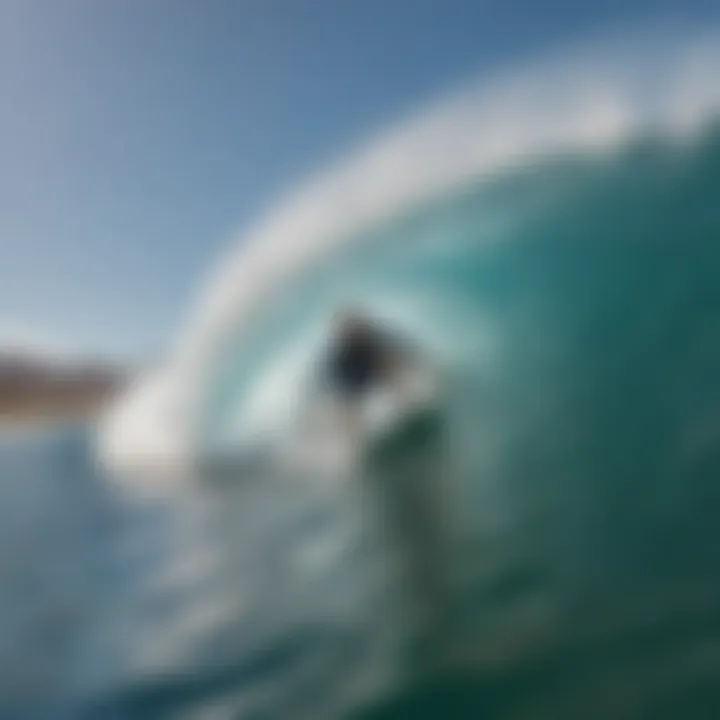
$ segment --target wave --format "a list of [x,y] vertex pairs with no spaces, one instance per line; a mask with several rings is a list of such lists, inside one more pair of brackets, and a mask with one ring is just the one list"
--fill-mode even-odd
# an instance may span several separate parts
[[[454,206],[469,188],[492,188],[511,171],[531,171],[540,177],[521,203],[516,190],[503,202],[492,192],[470,212],[474,229],[469,244],[512,239],[533,215],[530,209],[556,188],[545,179],[558,176],[552,158],[583,157],[610,158],[635,138],[659,135],[669,142],[692,140],[720,107],[720,34],[708,29],[679,32],[651,32],[631,38],[603,40],[554,55],[453,94],[425,112],[404,121],[332,167],[323,170],[243,235],[228,257],[222,258],[168,363],[142,379],[108,414],[101,426],[101,456],[113,466],[188,464],[198,446],[198,424],[209,394],[228,397],[227,368],[231,365],[233,387],[233,403],[264,408],[271,400],[259,387],[274,388],[276,403],[288,398],[288,378],[312,342],[322,324],[322,312],[350,293],[344,287],[362,250],[377,259],[379,246],[397,254],[397,262],[410,264],[419,251],[423,224],[440,213],[443,223],[469,223]],[[442,292],[422,293],[415,287],[409,307],[407,296],[385,294],[383,306],[411,321],[446,300]],[[304,332],[278,344],[277,337],[300,323]],[[448,233],[434,234],[435,254],[427,261],[437,264],[437,246],[443,246]],[[463,314],[462,301],[452,300],[452,316]],[[475,335],[484,327],[473,307]],[[269,372],[250,371],[262,363]],[[224,407],[225,415],[238,409]]]

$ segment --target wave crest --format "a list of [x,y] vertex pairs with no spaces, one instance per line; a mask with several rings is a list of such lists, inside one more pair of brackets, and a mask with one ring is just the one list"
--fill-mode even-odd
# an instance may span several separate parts
[[605,40],[584,48],[575,48],[460,91],[425,112],[403,122],[313,178],[240,238],[228,257],[222,258],[182,336],[171,364],[161,372],[162,381],[144,379],[110,412],[102,427],[103,447],[113,447],[111,462],[114,466],[186,456],[191,453],[192,423],[205,373],[218,345],[230,331],[236,335],[258,307],[288,281],[333,252],[361,237],[361,231],[454,189],[490,177],[509,166],[530,164],[560,152],[604,152],[643,132],[656,132],[679,138],[694,134],[720,107],[720,34],[713,29],[685,33],[649,33],[643,39]]

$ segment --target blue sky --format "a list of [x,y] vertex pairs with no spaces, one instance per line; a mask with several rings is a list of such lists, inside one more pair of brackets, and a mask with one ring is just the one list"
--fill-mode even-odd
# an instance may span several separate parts
[[8,327],[46,336],[69,348],[141,355],[162,348],[176,329],[210,263],[241,228],[272,207],[274,200],[343,150],[432,99],[438,93],[561,44],[650,21],[683,22],[709,18],[717,1],[581,0],[239,0],[0,0],[0,343]]

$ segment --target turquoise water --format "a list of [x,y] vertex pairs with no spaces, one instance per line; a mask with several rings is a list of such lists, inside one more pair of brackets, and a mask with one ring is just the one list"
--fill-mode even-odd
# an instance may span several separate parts
[[[446,371],[447,457],[437,482],[448,487],[448,524],[457,529],[454,573],[473,629],[456,629],[470,647],[443,649],[459,672],[520,666],[519,677],[542,669],[548,682],[574,684],[554,691],[560,697],[566,690],[576,704],[595,695],[595,671],[617,690],[606,702],[650,703],[656,691],[666,712],[675,689],[662,688],[695,651],[670,628],[681,616],[695,634],[714,634],[718,596],[712,570],[718,562],[720,387],[715,375],[720,364],[720,131],[710,124],[702,135],[683,143],[652,136],[633,141],[611,154],[547,158],[509,172],[490,183],[470,187],[370,230],[359,242],[331,256],[267,306],[235,347],[231,340],[220,356],[203,428],[205,438],[220,437],[263,369],[340,303],[348,301],[391,320],[435,354]],[[714,679],[716,651],[708,649],[706,669]],[[657,667],[632,673],[653,654]],[[571,704],[573,717],[588,713]]]
[[[442,366],[446,382],[440,435],[421,433],[354,483],[315,487],[238,465],[151,496],[123,492],[94,470],[83,428],[3,441],[0,451],[2,553],[0,611],[0,718],[112,718],[241,717],[711,718],[720,716],[720,489],[720,201],[720,133],[713,127],[690,144],[644,138],[611,155],[547,159],[445,198],[368,231],[367,239],[329,258],[267,305],[242,337],[230,338],[217,360],[197,438],[210,449],[233,443],[238,413],[269,367],[305,341],[338,302],[353,301],[388,319],[420,341]],[[437,587],[417,582],[417,568],[442,581],[445,620],[421,654],[409,650],[426,625],[413,614]],[[443,519],[442,542],[430,542],[406,507],[421,481],[437,490],[432,521]],[[302,370],[300,359],[276,375],[281,396]]]

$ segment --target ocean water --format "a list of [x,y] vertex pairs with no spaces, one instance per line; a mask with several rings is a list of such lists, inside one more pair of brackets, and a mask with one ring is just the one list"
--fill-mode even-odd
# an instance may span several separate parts
[[382,542],[383,533],[364,519],[363,508],[352,488],[332,493],[239,476],[197,480],[159,495],[131,495],[110,484],[93,466],[93,434],[83,427],[44,429],[4,438],[0,452],[3,517],[0,718],[334,717],[398,678],[398,639],[407,624],[400,612],[407,612]]
[[[681,141],[646,136],[610,153],[556,156],[441,198],[367,231],[364,241],[340,249],[271,299],[241,334],[218,349],[195,436],[208,457],[256,437],[283,414],[310,357],[302,352],[337,303],[349,300],[403,328],[435,357],[445,377],[441,418],[432,431],[410,434],[344,482],[315,484],[236,460],[150,493],[112,482],[95,469],[88,429],[68,428],[5,439],[0,447],[0,548],[0,717],[178,718],[467,717],[508,718],[709,718],[720,717],[720,392],[720,131],[712,124],[699,136]],[[431,490],[416,504],[419,486]]]

